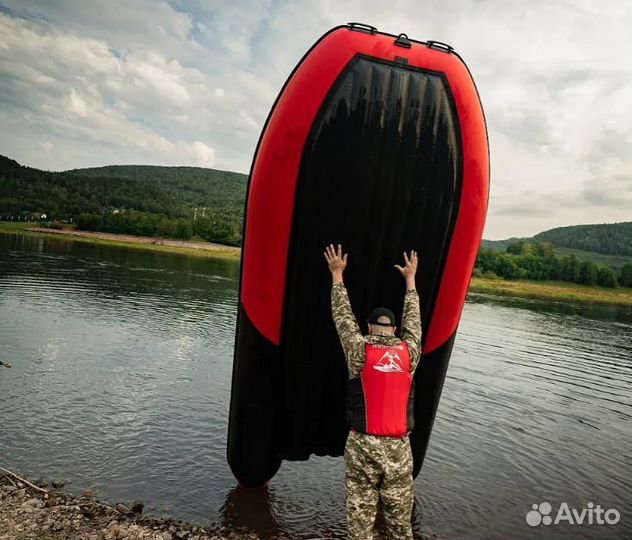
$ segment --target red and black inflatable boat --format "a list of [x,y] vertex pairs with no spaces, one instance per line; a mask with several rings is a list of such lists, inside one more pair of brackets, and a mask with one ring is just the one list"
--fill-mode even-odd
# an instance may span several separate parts
[[372,307],[387,306],[401,314],[404,282],[392,266],[401,260],[402,252],[414,249],[421,255],[417,281],[424,325],[423,355],[416,373],[415,428],[411,435],[416,477],[424,458],[458,324],[484,226],[489,190],[489,160],[485,121],[477,91],[467,67],[450,46],[434,41],[423,42],[379,32],[368,25],[352,23],[329,30],[304,56],[285,83],[264,126],[251,169],[245,215],[244,242],[228,436],[228,462],[241,485],[260,486],[275,474],[283,460],[306,460],[311,454],[341,456],[348,431],[345,421],[346,365],[330,312],[330,277],[322,253],[328,243],[341,243],[350,256],[345,279],[357,320],[363,323]]

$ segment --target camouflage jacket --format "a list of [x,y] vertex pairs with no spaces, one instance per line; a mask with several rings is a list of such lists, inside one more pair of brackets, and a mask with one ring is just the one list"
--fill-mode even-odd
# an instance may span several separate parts
[[401,339],[396,336],[372,335],[363,336],[352,310],[346,287],[342,284],[333,284],[331,296],[333,319],[346,357],[349,379],[358,377],[365,364],[365,344],[370,343],[374,344],[395,345],[403,341],[407,344],[409,350],[411,365],[411,372],[414,373],[420,358],[422,330],[419,297],[416,290],[407,291],[405,295],[401,328]]

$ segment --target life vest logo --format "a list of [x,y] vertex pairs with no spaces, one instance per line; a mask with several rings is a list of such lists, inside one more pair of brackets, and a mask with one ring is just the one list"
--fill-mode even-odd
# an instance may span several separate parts
[[387,351],[378,362],[378,363],[373,366],[376,370],[387,373],[404,372],[402,362],[397,353],[394,353],[390,351]]

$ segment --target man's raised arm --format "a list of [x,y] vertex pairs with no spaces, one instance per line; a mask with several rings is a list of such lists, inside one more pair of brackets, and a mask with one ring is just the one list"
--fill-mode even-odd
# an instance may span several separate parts
[[339,244],[336,249],[333,245],[329,245],[324,253],[332,278],[332,289],[331,293],[332,315],[345,355],[350,379],[357,376],[363,367],[363,357],[362,353],[363,337],[352,310],[347,291],[344,285],[343,273],[347,263],[347,254],[342,255],[342,248]]
[[404,252],[404,266],[395,265],[405,279],[406,285],[406,290],[403,309],[401,339],[406,342],[410,353],[411,365],[411,371],[414,372],[419,361],[421,353],[421,347],[422,329],[419,297],[416,290],[415,277],[418,265],[418,254],[412,249],[410,257]]

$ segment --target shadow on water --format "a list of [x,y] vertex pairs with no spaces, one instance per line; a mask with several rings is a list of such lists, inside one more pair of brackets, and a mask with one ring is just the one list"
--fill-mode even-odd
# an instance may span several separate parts
[[[284,515],[288,509],[276,495],[274,487],[268,485],[260,488],[245,488],[237,485],[229,491],[220,510],[219,522],[226,534],[230,532],[247,535],[254,534],[261,538],[271,539],[282,538],[301,538],[313,540],[315,538],[340,538],[341,530],[331,531],[321,530],[318,537],[307,531],[301,534],[296,534],[301,525],[293,523],[292,515]],[[427,527],[423,525],[422,505],[420,500],[416,497],[412,515],[413,533],[415,538],[426,538],[428,531]],[[378,508],[375,526],[375,539],[386,539],[386,529],[382,509]],[[340,517],[344,523],[344,505],[340,505]]]
[[284,536],[273,511],[273,490],[268,486],[257,488],[245,488],[237,485],[228,494],[220,510],[220,522],[227,532],[242,532],[247,533],[254,532],[263,538],[278,538]]

